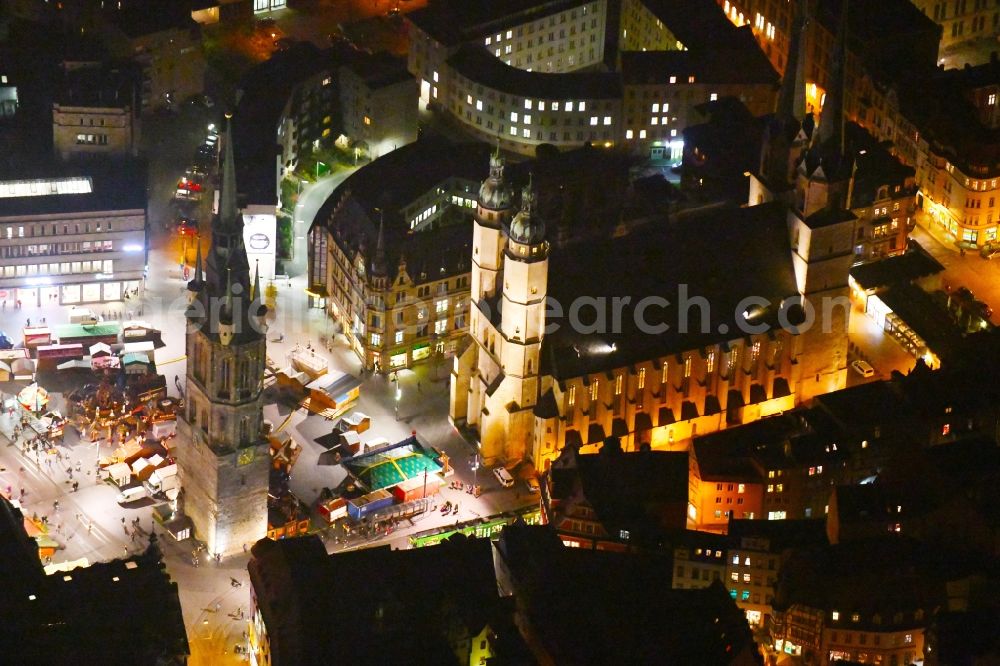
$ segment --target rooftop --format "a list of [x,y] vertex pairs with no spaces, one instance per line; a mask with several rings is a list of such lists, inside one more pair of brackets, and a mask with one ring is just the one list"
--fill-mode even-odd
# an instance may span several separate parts
[[105,12],[107,19],[118,27],[126,36],[134,38],[169,30],[188,29],[196,29],[197,25],[192,18],[188,2],[163,2],[156,0],[127,0],[119,2],[115,8],[109,7]]
[[359,53],[356,58],[352,58],[345,66],[365,82],[369,88],[376,89],[412,79],[412,75],[408,72],[405,58],[397,57],[385,52],[374,54]]
[[104,108],[136,108],[139,97],[138,91],[140,79],[140,72],[131,63],[119,63],[107,64],[88,63],[75,66],[64,65],[61,85],[56,100],[61,106]]
[[851,268],[850,275],[863,289],[876,289],[895,284],[910,283],[916,280],[936,274],[944,270],[943,266],[920,246],[917,242],[911,240],[907,251],[903,254],[857,265]]
[[510,26],[542,18],[570,7],[583,5],[588,0],[510,0],[478,2],[470,2],[466,0],[438,0],[406,16],[408,20],[446,47],[481,38]]
[[[543,341],[543,370],[561,380],[729,341],[742,335],[738,332],[745,321],[736,306],[749,295],[765,298],[772,304],[765,315],[770,322],[784,298],[797,294],[786,222],[786,209],[778,202],[743,208],[717,208],[675,220],[655,219],[620,237],[589,240],[552,250],[549,269],[549,296],[561,304],[564,316],[577,299],[603,299],[610,304],[615,297],[628,297],[633,305],[650,296],[666,298],[668,305],[646,308],[644,326],[640,327],[632,316],[623,316],[619,333],[576,332],[566,322],[552,317],[548,325],[559,324]],[[677,305],[683,288],[687,298],[704,297],[711,307],[682,309]],[[581,256],[603,257],[601,265],[578,261]],[[740,266],[741,270],[722,275],[716,266]],[[657,324],[667,324],[668,330],[651,332]],[[709,326],[702,328],[701,316],[705,309]]]
[[469,270],[472,230],[470,224],[450,224],[413,232],[401,209],[413,204],[417,199],[450,178],[458,178],[477,183],[486,177],[489,147],[483,143],[451,144],[438,139],[425,139],[406,145],[383,156],[351,175],[331,195],[317,213],[313,224],[325,226],[349,257],[362,250],[369,264],[365,269],[370,271],[376,248],[380,220],[385,216],[384,247],[387,267],[392,278],[401,260],[405,260],[407,273],[418,284]]
[[[676,84],[686,84],[692,76],[695,83],[710,84],[771,84],[777,86],[780,78],[757,44],[748,27],[736,30],[732,40],[718,43],[709,48],[685,50],[622,52],[621,57],[622,80],[627,84],[658,84],[673,83],[672,79],[676,77]],[[733,62],[740,62],[740,67],[734,69]]]
[[[394,550],[384,547],[327,555],[318,536],[311,536],[274,541],[263,539],[254,546],[249,566],[252,584],[273,641],[284,649],[282,662],[303,664],[328,663],[332,655],[349,663],[387,663],[395,660],[410,661],[416,653],[432,663],[452,663],[447,656],[449,632],[455,624],[467,626],[473,636],[479,633],[499,604],[490,540],[451,539],[438,546],[408,550]],[[332,626],[353,626],[350,639],[345,641],[341,633],[327,630]],[[294,641],[300,651],[293,655],[286,651]],[[309,609],[300,613],[281,613],[282,609]]]
[[462,45],[447,61],[460,75],[488,87],[510,94],[553,100],[583,100],[621,97],[622,93],[621,78],[616,72],[585,72],[555,73],[533,72],[508,65],[479,45]]
[[0,218],[39,215],[131,210],[146,211],[146,163],[140,160],[121,161],[91,161],[70,164],[56,163],[21,169],[16,173],[0,174]]

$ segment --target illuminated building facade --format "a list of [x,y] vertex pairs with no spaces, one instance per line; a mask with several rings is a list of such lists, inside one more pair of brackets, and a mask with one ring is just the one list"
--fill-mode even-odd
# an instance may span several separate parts
[[1000,177],[997,156],[1000,152],[1000,63],[993,57],[990,62],[979,66],[936,73],[914,90],[913,107],[924,133],[917,174],[922,206],[934,224],[951,234],[955,241],[971,248],[995,246],[1000,222],[1000,189],[997,182]]
[[946,49],[957,44],[982,38],[993,38],[1000,27],[1000,6],[986,0],[911,0],[915,6],[942,28],[941,48]]
[[141,70],[142,81],[139,107],[144,111],[166,108],[176,108],[191,97],[204,91],[206,63],[202,48],[200,27],[192,17],[191,10],[185,4],[171,3],[152,3],[126,0],[117,4],[117,8],[107,7],[106,21],[101,30],[103,40],[113,55],[132,60]]
[[[682,324],[679,319],[693,314],[691,294],[703,295],[711,305],[741,301],[737,293],[745,287],[772,305],[735,312],[735,316],[768,322],[778,302],[810,292],[813,262],[831,279],[841,267],[845,289],[850,255],[850,233],[837,244],[837,261],[827,265],[826,257],[800,263],[801,254],[787,252],[792,216],[782,204],[772,203],[702,217],[672,229],[653,223],[552,249],[529,189],[516,205],[500,157],[495,157],[480,192],[473,234],[470,339],[456,359],[452,375],[451,420],[477,429],[486,461],[532,459],[539,470],[546,469],[566,445],[591,453],[610,435],[620,437],[625,450],[638,450],[644,443],[661,450],[687,450],[690,437],[790,409],[801,400],[842,386],[846,378],[846,329],[796,334],[793,328],[777,327],[732,337],[738,323],[714,320],[729,315],[713,310]],[[666,306],[669,332],[650,336],[619,315],[622,329],[575,331],[565,319],[547,332],[546,299],[556,299],[565,314],[582,297],[595,307],[627,295],[633,304],[651,294],[675,290],[679,283],[691,289]],[[731,237],[731,246],[759,250],[741,255],[740,285],[713,283],[702,271],[700,257],[709,252],[709,238]],[[601,271],[580,256],[604,256]],[[754,240],[737,241],[733,235],[752,230]],[[833,316],[844,324],[846,301]],[[742,283],[751,273],[760,278],[753,286]],[[690,324],[699,329],[699,334],[679,332]],[[625,270],[624,266],[644,266],[642,271]],[[672,249],[687,248],[681,257]]]
[[[295,172],[301,158],[336,145],[362,160],[375,159],[415,140],[417,135],[416,80],[407,72],[405,60],[382,53],[373,55],[353,52],[347,56],[347,64],[342,64],[341,53],[331,56],[334,62],[297,84],[291,92],[279,119],[278,140],[281,145],[281,177]],[[331,58],[328,53],[317,53],[314,59]]]
[[266,535],[268,522],[268,489],[271,460],[262,420],[263,380],[266,356],[266,308],[263,304],[258,272],[252,281],[244,241],[242,216],[238,209],[231,133],[228,126],[223,138],[224,157],[219,210],[212,222],[212,245],[203,269],[199,244],[194,277],[188,284],[187,334],[186,339],[187,369],[184,413],[178,421],[179,443],[176,449],[180,477],[183,485],[183,510],[192,520],[197,538],[204,541],[210,555],[228,556],[240,552]]
[[340,328],[367,369],[382,372],[410,367],[416,363],[452,355],[468,324],[471,236],[468,223],[477,201],[476,187],[489,148],[480,144],[447,145],[434,141],[419,141],[395,150],[359,170],[338,187],[319,211],[308,236],[311,306],[325,308],[336,327]]
[[55,153],[63,160],[74,157],[99,155],[122,156],[136,155],[138,151],[140,127],[139,111],[140,107],[138,73],[128,66],[111,66],[92,64],[70,66],[66,63],[62,72],[63,80],[57,101],[52,108],[52,133]]
[[146,259],[146,192],[145,169],[139,165],[129,165],[110,173],[91,168],[65,171],[63,176],[17,180],[0,178],[0,299],[12,307],[18,300],[24,306],[120,301],[126,291],[138,288],[143,280]]
[[[540,143],[573,148],[587,142],[605,147],[626,146],[629,151],[656,159],[679,160],[682,149],[682,131],[695,105],[726,95],[736,95],[761,114],[773,108],[776,75],[747,31],[735,29],[710,1],[696,7],[655,0],[614,3],[606,0],[547,2],[525,0],[496,6],[468,6],[464,3],[444,3],[409,14],[411,45],[408,68],[420,82],[420,102],[448,113],[471,134],[488,142],[498,138],[503,149],[530,155]],[[735,76],[730,63],[740,61],[740,76]]]

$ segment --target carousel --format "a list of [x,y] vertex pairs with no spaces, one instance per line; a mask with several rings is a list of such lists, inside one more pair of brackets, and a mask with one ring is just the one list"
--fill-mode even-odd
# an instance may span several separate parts
[[36,415],[44,411],[49,403],[49,395],[47,390],[35,383],[19,391],[17,399],[20,406],[25,410]]

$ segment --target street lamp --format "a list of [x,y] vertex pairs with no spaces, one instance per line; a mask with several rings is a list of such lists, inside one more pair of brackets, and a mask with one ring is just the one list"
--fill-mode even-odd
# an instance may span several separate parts
[[316,180],[320,179],[319,178],[319,171],[320,165],[327,166],[326,164],[320,161],[316,161]]
[[399,403],[401,399],[402,394],[401,389],[397,382],[397,387],[395,393],[395,420],[398,421],[398,417]]
[[478,450],[474,455],[473,461],[470,465],[474,473],[474,489],[478,484],[478,470],[480,466],[480,462]]

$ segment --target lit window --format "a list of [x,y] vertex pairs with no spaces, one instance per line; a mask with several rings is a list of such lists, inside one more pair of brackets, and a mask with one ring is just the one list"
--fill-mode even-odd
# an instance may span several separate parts
[[533,107],[532,100],[528,99],[527,98],[524,102],[524,108],[527,110],[531,110]]
[[530,124],[532,120],[532,116],[530,115],[525,114],[523,117],[523,122],[526,124]]
[[719,98],[718,97],[717,93],[711,93],[710,96],[710,101],[715,101]]
[[560,107],[560,103],[558,102],[552,102],[551,107],[552,111],[559,111]]
[[852,622],[856,622],[855,623],[860,621],[860,616],[858,613],[854,613],[851,617]]
[[525,128],[523,129],[522,130],[522,137],[525,138],[530,138],[530,129],[526,128]]
[[473,99],[471,95],[467,95],[467,104],[472,105],[473,103]]
[[738,554],[733,554],[732,564],[737,565],[739,564],[740,559]]
[[676,83],[676,76],[672,76],[669,78],[669,82],[672,84]]
[[744,573],[743,576],[743,582],[746,583],[750,583],[751,577],[749,573]]
[[744,560],[744,565],[747,566],[751,566],[751,560],[749,556],[746,556]]
[[612,121],[612,117],[610,116],[606,116],[603,118],[603,122],[604,126],[611,125]]
[[510,114],[510,121],[513,122],[518,122],[518,117],[519,117],[517,112],[512,111]]
[[[571,101],[566,101],[564,105],[564,107],[565,111],[569,112],[573,111],[574,103]],[[555,105],[555,102],[554,105],[554,110],[558,110]]]
[[512,31],[510,30],[509,29],[506,33],[506,38],[508,39],[512,38]]
[[447,312],[448,306],[448,299],[441,299],[436,302],[435,307],[436,313],[441,314]]
[[632,129],[628,129],[627,131],[626,129],[626,139],[633,139],[634,135],[634,133]]
[[672,129],[670,134],[672,138],[677,136],[677,131],[676,129]]
[[839,612],[835,610],[831,612],[831,619],[834,621],[838,621],[840,616]]
[[377,333],[371,333],[370,336],[371,346],[379,346],[381,343],[381,335]]
[[616,376],[615,383],[615,395],[621,395],[622,391],[623,381],[623,375],[620,374]]
[[996,101],[996,94],[989,94],[988,99],[988,105],[995,105]]
[[639,389],[644,389],[645,380],[646,368],[640,368],[638,372],[638,377],[637,384]]
[[731,572],[731,580],[735,582],[738,582],[739,578],[739,574],[738,573],[734,571],[735,572]]
[[432,75],[433,80],[435,83],[439,82],[439,73],[435,70]]
[[904,642],[908,644],[912,644],[913,638],[912,634],[905,634],[904,638]]
[[443,319],[435,322],[435,333],[439,335],[443,334],[447,332],[447,319]]
[[481,112],[483,108],[483,104],[481,100],[477,100],[476,103],[476,109]]
[[511,126],[509,132],[510,130],[510,135],[515,136],[517,135],[517,127]]
[[950,434],[950,424],[944,424],[942,427],[942,436],[946,436]]
[[485,38],[485,45],[487,46],[491,45],[492,41],[492,37],[490,36],[489,36]]
[[580,113],[586,110],[586,106],[585,102],[582,101],[578,103],[577,109]]
[[394,340],[395,344],[399,344],[403,343],[404,335],[403,331],[396,331]]
[[645,129],[641,129],[639,133],[639,138],[641,139],[645,139],[646,137],[646,131]]
[[591,385],[590,390],[590,401],[596,401],[598,396],[599,386],[599,380],[595,379]]
[[655,116],[651,118],[651,125],[658,125],[658,117],[655,117]]
[[545,101],[539,101],[538,106],[539,111],[545,111],[546,105]]
[[596,116],[592,116],[594,117],[590,117],[590,125],[595,127],[598,123],[598,117]]
[[653,113],[658,113],[659,111],[660,104],[658,103],[653,103],[651,107],[652,114]]
[[741,483],[739,483],[737,489],[738,493],[742,493],[741,494],[745,492],[745,484]]
[[575,405],[576,386],[570,386],[568,390],[567,397],[567,402],[570,407]]
[[368,116],[364,116],[363,121],[365,125],[371,125],[371,118]]

